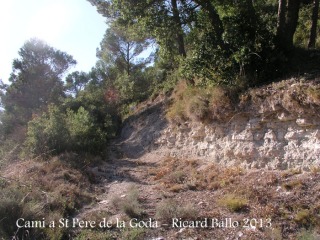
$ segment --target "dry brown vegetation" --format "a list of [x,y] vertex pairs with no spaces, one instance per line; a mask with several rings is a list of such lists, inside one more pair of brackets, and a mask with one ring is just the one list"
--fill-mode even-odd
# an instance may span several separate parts
[[213,87],[200,88],[187,86],[185,82],[181,82],[176,88],[173,93],[173,100],[172,104],[167,113],[167,117],[170,121],[178,123],[179,122],[183,122],[189,119],[196,121],[206,122],[210,120],[221,121],[230,118],[233,114],[235,110],[234,99],[236,91],[240,91],[232,88],[222,87],[221,86]]
[[239,112],[253,112],[267,115],[274,112],[280,111],[287,112],[294,115],[314,115],[320,112],[320,83],[318,78],[311,80],[307,80],[303,78],[292,78],[257,88],[251,89],[245,91],[240,87],[223,87],[219,86],[203,88],[187,86],[183,81],[178,85],[174,91],[172,97],[172,103],[167,113],[167,118],[172,122],[181,123],[187,120],[200,121],[205,123],[215,121],[228,121]]
[[0,181],[1,194],[0,197],[0,216],[4,216],[0,228],[0,235],[5,236],[13,236],[19,238],[28,232],[28,235],[38,239],[59,239],[66,236],[68,229],[64,228],[43,228],[45,229],[37,228],[31,229],[25,228],[17,229],[16,224],[16,220],[22,217],[30,221],[38,221],[44,218],[46,222],[54,221],[58,223],[60,218],[68,218],[79,211],[85,204],[88,204],[94,200],[92,193],[91,184],[84,171],[81,171],[71,167],[71,164],[65,161],[68,156],[62,156],[53,158],[48,161],[31,160],[27,161],[19,161],[10,165],[3,169]]
[[[140,159],[138,164],[133,164],[128,172],[127,162],[122,166],[119,159],[117,172],[123,167],[126,171],[127,176],[137,171],[136,178],[154,186],[148,189],[160,195],[151,203],[150,195],[143,191],[145,186],[137,183],[128,186],[123,196],[119,195],[110,196],[111,209],[94,209],[83,213],[82,219],[97,221],[103,218],[112,219],[116,216],[122,216],[125,221],[135,217],[142,220],[152,218],[163,223],[170,223],[171,219],[175,217],[190,221],[216,218],[220,219],[229,218],[242,222],[246,219],[260,219],[272,222],[272,228],[267,228],[264,222],[262,227],[252,220],[253,227],[247,229],[241,228],[204,228],[188,228],[182,230],[164,226],[156,229],[136,228],[128,228],[120,230],[115,227],[107,231],[99,229],[89,229],[77,230],[73,233],[74,239],[144,239],[164,235],[169,239],[185,239],[189,237],[204,239],[210,239],[212,235],[223,238],[227,236],[236,236],[241,233],[241,239],[311,239],[316,237],[320,230],[320,184],[320,172],[316,168],[308,173],[293,169],[285,171],[247,170],[237,167],[223,168],[215,164],[195,159],[181,159],[170,157],[164,157],[154,165],[147,164],[148,159]],[[11,216],[6,223],[8,234],[17,231],[8,226],[14,226],[14,222],[20,215],[28,219],[38,219],[44,216],[49,220],[77,215],[84,204],[90,204],[98,193],[92,190],[93,185],[85,174],[65,162],[66,156],[61,156],[48,161],[34,161],[18,162],[10,166],[4,172],[7,180],[1,180],[1,216]],[[42,239],[63,239],[70,233],[68,229],[50,229],[36,229],[33,234]],[[154,212],[149,208],[154,206]]]
[[[166,190],[170,192],[174,192],[175,199],[186,198],[184,202],[194,203],[194,207],[198,210],[197,219],[222,217],[220,218],[231,217],[234,219],[271,219],[273,229],[268,229],[264,227],[259,227],[251,233],[247,232],[244,239],[254,239],[259,236],[265,239],[272,239],[272,236],[279,236],[273,239],[295,239],[306,236],[313,237],[320,231],[320,200],[319,185],[320,175],[318,171],[310,172],[303,172],[293,169],[284,172],[263,170],[259,171],[255,170],[245,170],[238,168],[221,168],[214,164],[204,165],[204,162],[193,160],[182,160],[169,157],[156,169],[154,169],[154,179],[161,183]],[[174,191],[177,187],[180,191]],[[204,208],[198,207],[204,204]],[[196,198],[199,202],[194,202]],[[221,237],[226,236],[221,233]]]
[[181,190],[185,189],[196,190],[216,190],[234,183],[240,176],[244,174],[245,170],[239,167],[234,167],[226,168],[220,167],[216,164],[210,164],[203,166],[201,162],[197,160],[187,160],[183,163],[175,158],[169,157],[164,160],[164,161],[159,169],[155,169],[154,172],[149,173],[154,175],[154,179],[160,181],[164,186],[170,190],[177,185],[181,185]]
[[143,215],[143,211],[139,198],[139,193],[138,189],[134,186],[130,186],[127,190],[127,193],[125,197],[117,196],[113,196],[112,201],[112,205],[117,209],[121,211],[126,214],[129,218],[141,218]]

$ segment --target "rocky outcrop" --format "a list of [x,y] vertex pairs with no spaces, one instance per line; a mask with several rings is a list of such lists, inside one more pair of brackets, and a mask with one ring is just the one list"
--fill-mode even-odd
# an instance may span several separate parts
[[[168,105],[163,103],[158,103],[148,110],[136,116],[124,126],[122,134],[127,140],[124,141],[127,146],[136,146],[141,148],[140,154],[153,150],[158,149],[159,154],[170,155],[183,158],[201,158],[228,166],[235,165],[247,168],[287,169],[292,168],[300,168],[307,171],[315,167],[320,167],[320,85],[318,80],[312,82],[291,79],[249,91],[230,116],[221,121],[212,120],[205,124],[192,120],[177,124],[167,122],[165,115]],[[132,148],[128,148],[128,152],[132,152]]]
[[244,114],[233,117],[231,121],[227,123],[214,123],[207,125],[196,123],[186,122],[182,125],[178,126],[170,126],[162,131],[161,137],[156,140],[155,144],[163,147],[169,149],[170,154],[177,157],[198,158],[205,158],[210,161],[214,161],[228,166],[233,165],[238,165],[248,168],[284,169],[300,167],[304,170],[308,170],[314,166],[319,166],[320,162],[320,123],[317,119],[299,118],[287,115],[283,112],[280,112],[273,118],[266,119],[260,116],[253,117],[248,114]]

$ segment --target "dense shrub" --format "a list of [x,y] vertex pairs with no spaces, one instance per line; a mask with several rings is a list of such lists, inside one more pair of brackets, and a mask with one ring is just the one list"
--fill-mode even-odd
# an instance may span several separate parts
[[94,119],[90,116],[88,111],[87,111],[82,107],[80,107],[77,112],[69,110],[67,112],[67,127],[70,138],[70,144],[71,142],[70,150],[76,151],[80,151],[84,149],[90,152],[101,151],[105,145],[106,141],[107,133],[103,132],[95,123]]
[[107,132],[100,128],[95,119],[90,115],[88,111],[81,107],[76,111],[67,109],[66,113],[62,112],[57,106],[50,106],[48,113],[36,117],[28,123],[28,127],[26,144],[28,149],[34,154],[40,154],[49,153],[58,154],[65,151],[69,151],[97,153],[102,152],[107,140],[108,134]]
[[35,116],[28,124],[27,138],[26,142],[27,146],[32,153],[39,154],[43,154],[53,150],[57,153],[64,151],[68,142],[68,134],[65,122],[65,118],[63,114],[59,110],[56,106],[50,106],[48,113],[44,114],[41,116]]

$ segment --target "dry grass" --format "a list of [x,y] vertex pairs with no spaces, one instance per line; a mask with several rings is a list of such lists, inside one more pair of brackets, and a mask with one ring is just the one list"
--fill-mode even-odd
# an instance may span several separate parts
[[5,168],[8,164],[13,162],[16,161],[19,157],[19,153],[21,149],[21,144],[18,143],[20,142],[11,141],[13,140],[1,141],[0,139],[0,169]]
[[314,115],[315,112],[320,111],[320,85],[317,80],[309,81],[302,79],[291,79],[252,89],[245,91],[240,87],[222,87],[220,86],[203,88],[186,86],[184,82],[178,84],[172,95],[172,103],[167,113],[168,120],[174,123],[181,123],[188,120],[199,121],[205,123],[209,123],[213,121],[224,122],[229,121],[232,117],[238,113],[249,111],[262,114],[280,111],[285,111],[297,116],[302,115]]
[[246,93],[246,97],[243,97],[243,101],[241,101],[239,110],[246,109],[250,109],[253,111],[261,110],[261,107],[263,107],[263,112],[268,112],[285,111],[290,112],[290,114],[299,116],[300,115],[308,116],[309,115],[313,116],[315,112],[319,111],[320,103],[320,88],[319,81],[315,79],[315,80],[294,79],[290,79],[251,90]]
[[[108,219],[110,215],[108,211],[101,209],[98,210],[90,211],[84,214],[81,219],[85,221],[95,221],[93,222],[98,223],[100,222],[104,220],[102,219]],[[101,227],[97,226],[94,228],[98,229]]]
[[183,160],[175,158],[169,157],[164,160],[164,161],[159,168],[155,169],[156,174],[154,178],[155,180],[159,180],[165,187],[174,192],[178,192],[184,190],[190,189],[191,190],[216,190],[229,185],[235,182],[238,177],[244,174],[244,170],[238,167],[222,168],[215,164],[211,164],[202,169],[200,169],[202,162],[197,160]]
[[180,218],[186,220],[191,220],[196,218],[198,212],[195,207],[191,204],[183,205],[177,201],[173,199],[165,199],[157,205],[156,212],[156,218],[161,220],[165,222],[171,222],[173,218]]
[[295,214],[294,221],[298,224],[302,226],[308,227],[310,225],[314,222],[314,218],[313,214],[310,210],[306,209],[301,209]]
[[236,104],[234,101],[238,93],[237,91],[233,92],[232,89],[228,88],[214,87],[216,88],[211,89],[210,96],[211,94],[210,101],[210,105],[211,119],[215,121],[228,121],[235,113]]
[[90,229],[84,229],[86,230],[82,230],[75,238],[72,239],[77,240],[81,240],[98,239],[111,240],[115,239],[110,232],[103,231],[105,232],[99,231],[93,231]]
[[[41,162],[32,160],[23,162],[18,162],[7,167],[3,174],[7,179],[6,184],[1,185],[1,191],[7,197],[0,197],[0,205],[4,208],[2,216],[9,218],[14,222],[6,221],[0,221],[0,230],[1,236],[11,236],[17,229],[12,229],[5,224],[9,224],[15,228],[15,221],[21,216],[27,219],[41,219],[45,217],[47,222],[53,220],[57,221],[61,218],[66,218],[71,216],[85,204],[90,203],[93,199],[93,194],[88,192],[90,188],[90,183],[84,174],[78,170],[71,167],[67,163],[56,157],[47,162]],[[46,228],[44,229],[33,229],[29,232],[31,237],[36,238],[42,238],[45,236],[50,239],[60,239],[69,231],[65,228],[54,229]],[[21,237],[24,230],[20,229],[16,237]],[[5,207],[9,204],[16,204],[15,207]]]
[[132,218],[140,218],[143,216],[144,212],[140,203],[139,198],[139,191],[137,187],[133,185],[129,186],[125,193],[123,197],[118,196],[114,196],[111,200],[112,205],[117,209],[121,210],[124,213],[129,217]]
[[315,104],[320,105],[320,86],[311,86],[306,89],[306,94],[308,95],[309,101]]
[[300,189],[304,187],[303,181],[300,179],[294,179],[292,180],[291,180],[287,182],[286,181],[283,185],[284,189],[287,189],[285,190],[290,191]]
[[189,119],[206,123],[212,121],[212,120],[221,121],[228,119],[234,114],[235,107],[234,102],[233,95],[238,95],[230,88],[215,87],[203,88],[193,87],[187,86],[184,82],[180,82],[182,83],[178,84],[173,94],[173,102],[167,113],[167,117],[171,122],[178,123],[183,122]]
[[[303,228],[312,229],[320,229],[320,200],[320,184],[320,173],[316,170],[309,173],[302,172],[298,169],[290,169],[286,171],[270,171],[266,170],[246,171],[240,168],[222,168],[215,164],[208,164],[204,162],[193,160],[186,160],[167,157],[155,170],[156,173],[159,169],[159,174],[155,176],[158,182],[162,184],[163,188],[167,191],[170,198],[179,199],[183,199],[181,206],[185,205],[189,202],[194,202],[200,206],[203,206],[197,216],[208,217],[208,218],[229,216],[238,217],[259,218],[263,219],[270,218],[272,221],[273,230],[262,229],[260,233],[267,239],[295,239]],[[164,204],[160,214],[170,219],[177,212],[170,207],[173,204]],[[280,226],[290,226],[290,230]],[[210,194],[206,195],[209,190]]]

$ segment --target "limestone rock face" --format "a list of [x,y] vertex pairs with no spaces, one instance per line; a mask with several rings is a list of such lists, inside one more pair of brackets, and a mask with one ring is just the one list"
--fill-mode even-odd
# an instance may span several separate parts
[[184,123],[184,126],[179,128],[169,124],[167,128],[162,132],[156,142],[164,149],[169,149],[169,153],[174,156],[186,158],[201,158],[227,165],[238,165],[248,168],[257,168],[278,169],[299,168],[307,170],[320,164],[320,121],[316,119],[301,118],[290,115],[289,117],[280,112],[274,118],[254,117],[247,119],[234,117],[232,121],[224,124],[215,122],[205,125],[200,123],[188,122]]

